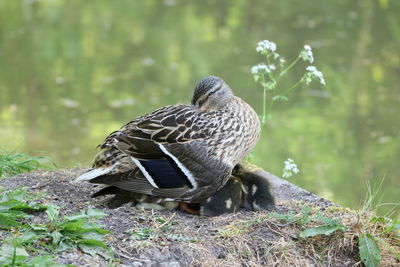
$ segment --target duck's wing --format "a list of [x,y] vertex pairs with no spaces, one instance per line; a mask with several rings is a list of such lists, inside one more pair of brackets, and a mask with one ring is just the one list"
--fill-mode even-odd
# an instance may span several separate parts
[[[110,150],[124,161],[130,161],[131,171],[123,175],[113,169],[107,171],[89,179],[77,179],[81,180],[89,180],[96,183],[104,183],[134,192],[178,199],[183,195],[186,200],[188,191],[194,191],[200,188],[208,188],[212,193],[223,185],[233,166],[231,166],[220,159],[212,159],[209,142],[213,136],[213,132],[208,130],[215,122],[202,115],[191,106],[181,105],[165,107],[134,120],[110,135],[100,147],[110,154]],[[104,168],[104,155],[97,158],[94,164],[95,169]],[[112,166],[119,163],[115,162]]]
[[123,152],[131,157],[142,173],[149,182],[155,188],[152,193],[159,196],[167,196],[172,197],[177,194],[177,189],[181,193],[188,190],[193,190],[210,185],[216,190],[222,186],[233,167],[219,158],[214,158],[211,144],[213,140],[213,133],[210,129],[216,129],[215,121],[189,106],[179,105],[166,109],[160,114],[143,118],[133,127],[116,137],[118,141],[115,146]]

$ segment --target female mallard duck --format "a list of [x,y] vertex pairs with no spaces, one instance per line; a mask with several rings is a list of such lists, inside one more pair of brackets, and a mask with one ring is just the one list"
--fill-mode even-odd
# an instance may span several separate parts
[[197,203],[202,202],[224,185],[230,176],[235,165],[253,149],[259,137],[260,131],[259,120],[254,110],[240,98],[234,96],[229,86],[220,78],[213,76],[209,76],[202,79],[195,88],[192,100],[192,105],[175,105],[163,107],[145,115],[141,116],[126,124],[121,129],[110,134],[100,146],[101,150],[96,157],[91,169],[75,179],[78,181],[89,181],[93,183],[106,184],[124,190],[165,199]]

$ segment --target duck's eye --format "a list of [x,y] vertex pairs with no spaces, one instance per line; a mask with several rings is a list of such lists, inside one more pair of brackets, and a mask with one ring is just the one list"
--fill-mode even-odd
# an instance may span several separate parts
[[208,97],[215,93],[216,93],[216,89],[215,91],[209,92],[207,96]]

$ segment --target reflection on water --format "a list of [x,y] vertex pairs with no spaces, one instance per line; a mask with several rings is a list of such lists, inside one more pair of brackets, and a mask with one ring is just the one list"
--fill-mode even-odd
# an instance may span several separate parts
[[[44,150],[60,167],[87,166],[95,153],[95,146],[110,132],[135,117],[163,105],[189,101],[195,84],[203,76],[213,74],[223,77],[234,89],[237,94],[260,110],[262,93],[253,81],[248,69],[262,60],[255,52],[255,44],[262,39],[268,39],[278,43],[278,52],[292,59],[305,43],[314,48],[318,68],[324,72],[328,85],[322,89],[316,82],[307,90],[295,92],[288,103],[277,105],[273,118],[264,130],[262,139],[255,150],[253,162],[280,176],[284,160],[290,157],[295,159],[302,172],[290,181],[345,205],[358,207],[365,195],[367,179],[374,183],[385,177],[383,188],[385,202],[398,202],[398,163],[400,156],[400,124],[397,116],[400,112],[399,69],[400,27],[400,4],[396,1],[329,1],[321,5],[321,1],[300,1],[296,4],[283,1],[214,1],[98,1],[91,3],[84,1],[0,1],[0,131],[1,145],[11,148],[16,146],[25,151]],[[288,85],[296,77],[288,76]]]

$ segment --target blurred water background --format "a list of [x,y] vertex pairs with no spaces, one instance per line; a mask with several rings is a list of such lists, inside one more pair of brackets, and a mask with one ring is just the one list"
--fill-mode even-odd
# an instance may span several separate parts
[[[316,60],[315,64],[325,75],[327,86],[323,87],[315,82],[308,88],[295,91],[288,102],[276,105],[272,119],[266,127],[254,153],[252,161],[278,176],[282,175],[283,161],[290,157],[298,163],[301,172],[290,181],[311,191],[350,207],[359,207],[366,195],[367,181],[375,184],[385,177],[381,190],[382,202],[399,202],[400,118],[400,2],[387,0],[321,1],[210,0],[82,1],[40,0],[0,0],[0,146],[26,152],[39,151],[53,159],[59,168],[89,166],[96,152],[95,147],[109,133],[135,117],[164,105],[189,102],[195,85],[201,77],[211,74],[223,77],[236,93],[261,113],[262,91],[254,82],[249,69],[263,59],[254,51],[258,41],[267,39],[278,44],[278,52],[289,60],[294,59],[306,43],[312,46]],[[302,74],[306,65],[300,63],[288,77],[282,86],[289,85]]]

